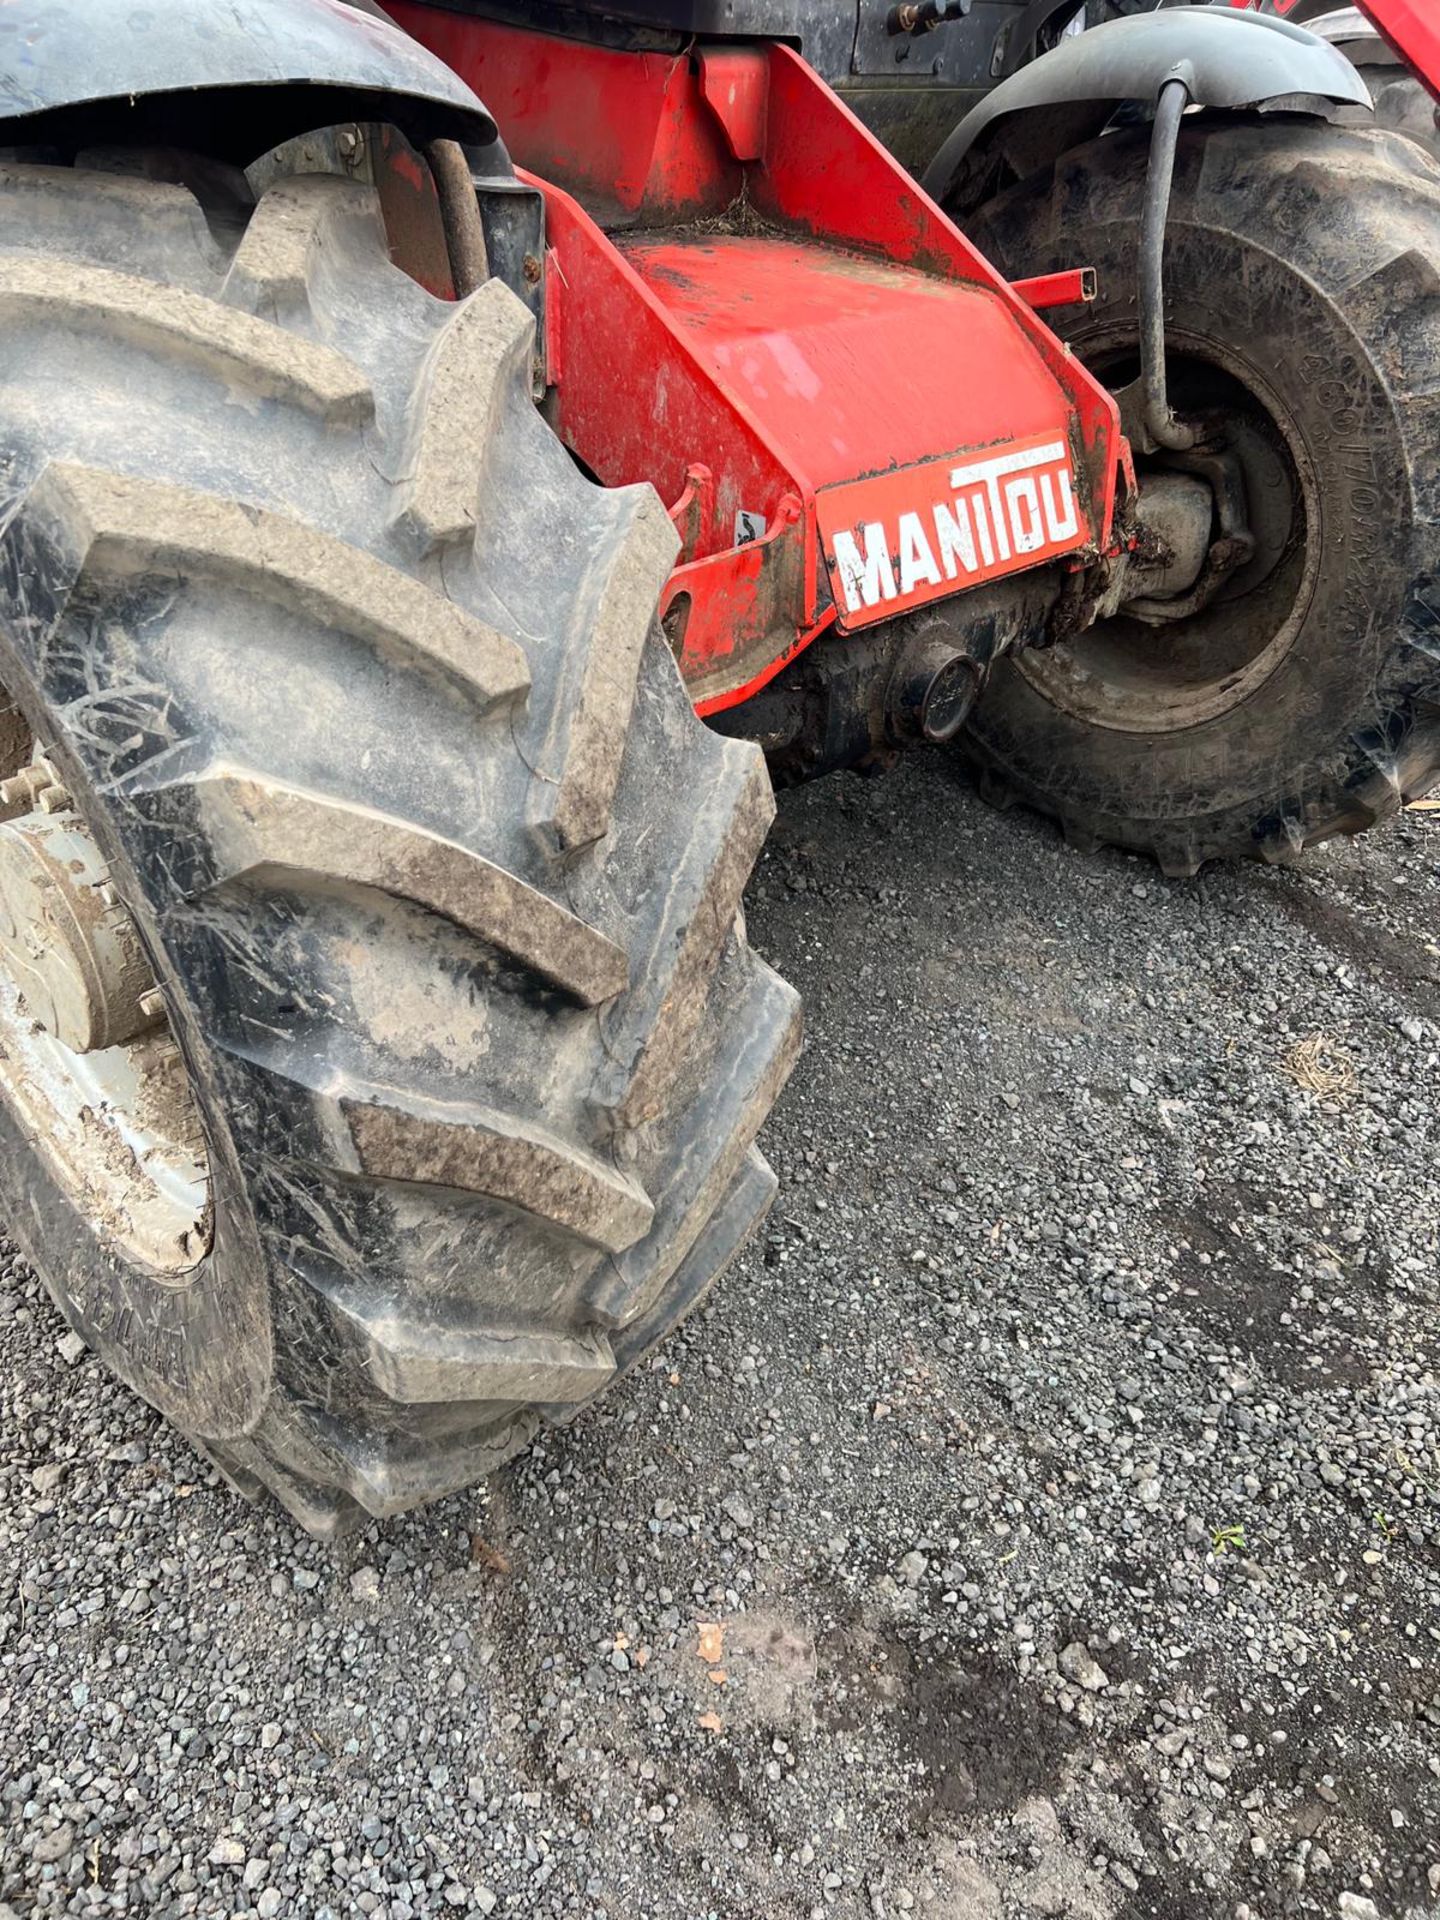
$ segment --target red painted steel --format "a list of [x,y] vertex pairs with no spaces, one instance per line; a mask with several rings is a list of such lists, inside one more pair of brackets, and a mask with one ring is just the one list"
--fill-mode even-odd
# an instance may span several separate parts
[[1429,89],[1440,99],[1440,0],[1360,0],[1362,10]]
[[[1092,524],[1108,533],[1117,473],[1118,411],[1112,396],[1075,362],[1075,358],[871,134],[788,46],[771,47],[770,129],[766,165],[747,183],[756,209],[812,233],[924,269],[944,279],[986,287],[1015,318],[1020,332],[1073,405],[1087,468]],[[1013,358],[986,366],[962,353],[926,370],[925,395],[932,399],[940,385],[978,380],[992,394],[1003,433],[1005,400],[1016,363]]]
[[[684,524],[685,547],[661,605],[696,705],[708,712],[758,689],[791,657],[834,617],[820,602],[821,575],[811,489],[794,474],[763,420],[692,350],[675,315],[572,196],[541,182],[546,194],[548,235],[559,299],[562,376],[553,396],[556,429],[607,485],[651,481]],[[736,545],[740,514],[751,515],[769,539]],[[702,491],[692,478],[697,464],[710,476]],[[683,595],[684,619],[670,618]]]
[[[815,488],[1005,438],[1066,429],[1071,407],[1039,356],[1027,352],[1012,313],[981,287],[944,281],[917,270],[855,255],[816,241],[764,234],[636,242],[616,235],[619,250],[679,326],[694,354],[764,427],[790,467]],[[1003,398],[991,382],[966,373],[1003,369]],[[939,378],[951,366],[961,377]]]
[[714,504],[709,523],[700,529],[692,558],[733,545],[735,516],[744,508],[768,518],[796,481],[765,419],[725,386],[722,376],[691,348],[681,323],[667,303],[573,197],[546,182],[536,182],[546,194],[548,240],[559,294],[561,373],[554,397],[556,425],[564,438],[608,486],[650,480],[671,506],[681,500],[692,465],[705,464],[714,476]]
[[530,172],[576,195],[603,225],[640,219],[666,223],[722,213],[739,195],[746,170],[730,149],[721,122],[706,104],[691,55],[623,52],[435,8],[421,0],[400,0],[388,10],[394,19],[459,73],[484,99],[515,158]]
[[1090,303],[1097,298],[1097,277],[1094,268],[1075,268],[1011,282],[1013,292],[1034,310],[1039,311],[1065,306]]
[[1072,553],[1090,536],[1072,491],[1072,450],[1063,437],[1042,431],[989,451],[953,456],[830,486],[817,493],[816,507],[823,549],[842,623],[853,630],[916,608],[936,596]]
[[768,109],[768,63],[763,50],[750,47],[721,47],[702,47],[696,53],[703,97],[721,124],[732,155],[742,162],[758,161],[764,156]]
[[903,608],[850,606],[836,555],[837,514],[902,540],[902,517],[929,516],[952,470],[1015,445],[1064,446],[1077,527],[1039,546],[1015,537],[990,567],[926,563],[908,519],[905,548],[890,563],[909,573],[906,607],[955,593],[975,579],[1109,543],[1118,476],[1127,462],[1114,402],[791,49],[772,44],[694,48],[678,55],[626,53],[395,0],[390,10],[485,98],[525,175],[547,196],[549,367],[556,430],[606,485],[650,480],[669,504],[685,545],[661,608],[683,673],[702,712],[746,699],[832,623],[861,625]]

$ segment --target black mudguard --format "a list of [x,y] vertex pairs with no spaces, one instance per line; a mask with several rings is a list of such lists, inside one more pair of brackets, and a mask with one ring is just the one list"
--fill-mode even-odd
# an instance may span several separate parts
[[391,121],[417,142],[444,137],[481,147],[495,139],[495,125],[479,100],[444,64],[382,17],[335,0],[163,0],[162,5],[118,7],[113,0],[8,0],[0,9],[0,106],[8,144],[88,145],[107,140],[169,140],[244,164],[292,136],[354,118]]
[[975,197],[966,190],[970,181],[983,198],[997,155],[1007,159],[1014,174],[1025,175],[1053,161],[1060,153],[1100,133],[1120,102],[1153,103],[1168,80],[1184,80],[1196,105],[1233,110],[1286,106],[1325,112],[1338,105],[1370,105],[1370,95],[1348,59],[1316,35],[1285,20],[1221,7],[1196,7],[1134,15],[1090,28],[1016,72],[962,119],[925,171],[922,183],[933,199],[953,210],[966,211]]

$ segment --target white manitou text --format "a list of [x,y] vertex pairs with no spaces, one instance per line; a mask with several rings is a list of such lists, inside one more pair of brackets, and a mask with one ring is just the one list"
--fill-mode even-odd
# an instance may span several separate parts
[[1073,544],[1081,529],[1066,443],[1056,440],[1040,445],[1001,451],[955,466],[948,475],[950,494],[887,519],[867,521],[833,531],[834,561],[846,608],[852,614],[948,584],[1004,572]]

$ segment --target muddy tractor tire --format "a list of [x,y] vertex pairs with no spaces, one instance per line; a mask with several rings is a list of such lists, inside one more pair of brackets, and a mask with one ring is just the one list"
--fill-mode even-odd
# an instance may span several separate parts
[[[1185,126],[1181,136],[1166,247],[1167,342],[1172,403],[1180,414],[1217,422],[1243,480],[1255,553],[1202,612],[1164,624],[1117,616],[1060,645],[1003,661],[982,696],[961,747],[990,799],[1025,801],[1057,818],[1073,841],[1151,851],[1168,873],[1189,874],[1207,859],[1252,855],[1284,863],[1326,837],[1372,826],[1433,783],[1440,755],[1440,168],[1415,144],[1385,132],[1292,121]],[[1135,278],[1148,129],[1108,134],[1003,194],[966,223],[972,236],[1007,277],[1084,264],[1098,269],[1098,300],[1050,318],[1086,363],[1117,391],[1138,373]]]
[[375,194],[337,177],[284,178],[252,203],[220,169],[194,169],[200,189],[83,159],[76,167],[0,165],[0,445],[5,471],[0,672],[8,698],[0,856],[0,1214],[83,1339],[251,1494],[266,1486],[316,1534],[427,1501],[473,1481],[605,1388],[700,1297],[768,1206],[774,1179],[752,1143],[798,1046],[797,998],[745,945],[739,895],[773,812],[759,750],[711,735],[694,717],[654,618],[676,539],[652,489],[600,490],[579,473],[531,403],[532,321],[498,281],[456,304],[432,297],[392,265]]

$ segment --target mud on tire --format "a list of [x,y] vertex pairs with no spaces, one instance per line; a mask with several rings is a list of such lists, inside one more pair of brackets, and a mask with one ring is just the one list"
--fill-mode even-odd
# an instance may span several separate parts
[[205,1254],[183,1272],[153,1273],[86,1213],[7,1106],[0,1114],[0,1199],[6,1221],[84,1338],[248,1491],[267,1486],[316,1533],[431,1499],[472,1481],[598,1392],[696,1301],[770,1202],[774,1179],[752,1143],[798,1046],[796,997],[747,949],[736,913],[773,807],[759,751],[709,734],[693,716],[653,618],[676,540],[651,489],[598,490],[577,472],[528,397],[532,326],[520,302],[494,281],[457,306],[432,298],[391,265],[374,195],[329,176],[282,180],[239,218],[161,180],[9,162],[0,167],[0,436],[6,499],[0,591],[0,676],[99,844],[157,976],[205,1129],[213,1214]]
[[[1429,786],[1440,762],[1440,169],[1414,143],[1377,131],[1297,122],[1190,124],[1182,131],[1165,260],[1174,403],[1251,405],[1263,484],[1252,484],[1252,515],[1289,484],[1297,502],[1290,523],[1277,522],[1267,562],[1184,628],[1111,621],[1062,648],[1007,660],[992,678],[962,745],[991,799],[1022,799],[1057,817],[1079,844],[1104,841],[1154,853],[1168,872],[1189,873],[1208,858],[1253,855],[1284,862],[1329,836],[1368,827]],[[1135,372],[1135,252],[1149,135],[1141,128],[1103,137],[1001,196],[966,224],[979,245],[1008,277],[1084,263],[1099,269],[1096,305],[1057,317],[1058,329],[1112,385]],[[1143,697],[1152,686],[1175,696],[1164,723],[1149,720]]]

